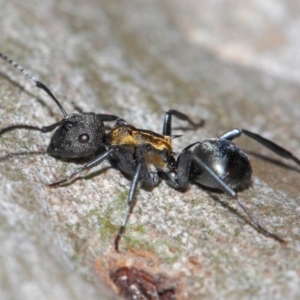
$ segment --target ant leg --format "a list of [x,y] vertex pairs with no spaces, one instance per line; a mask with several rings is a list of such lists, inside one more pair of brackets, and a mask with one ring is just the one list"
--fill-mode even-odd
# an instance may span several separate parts
[[129,217],[131,211],[134,203],[134,198],[138,183],[139,182],[142,170],[142,163],[138,164],[137,169],[132,182],[129,193],[127,202],[127,206],[125,214],[123,221],[116,238],[114,242],[115,250],[115,251],[119,252],[119,242],[123,233],[124,233]]
[[242,132],[242,130],[237,128],[233,129],[225,133],[218,138],[220,139],[224,139],[232,141],[234,139],[241,136]]
[[190,119],[187,115],[180,112],[176,110],[169,110],[169,111],[165,113],[164,123],[163,126],[163,130],[162,134],[164,135],[171,136],[172,128],[172,116],[174,116],[180,120],[186,121],[191,125],[196,128],[200,127],[204,125],[204,120],[202,120],[198,123],[196,123]]
[[291,153],[280,146],[269,140],[259,135],[244,129],[239,129],[237,128],[227,132],[218,138],[223,139],[232,140],[237,137],[241,136],[242,133],[258,142],[278,155],[287,159],[293,160],[296,164],[300,165],[300,160]]
[[119,118],[118,116],[105,114],[97,114],[97,116],[100,116],[103,122],[106,122],[118,120]]
[[[119,117],[114,115],[104,114],[95,114],[98,116],[102,119],[102,121],[106,122],[107,121],[114,121],[118,119]],[[77,110],[80,114],[85,115],[93,114],[90,112],[88,113],[83,111],[81,108],[82,107],[77,106],[76,103],[72,102],[72,104],[75,110]]]
[[170,177],[168,181],[168,183],[175,187],[175,188],[179,188],[186,189],[189,185],[189,179],[190,169],[192,158],[192,152],[188,149],[198,143],[194,143],[194,144],[188,146],[188,147],[184,148],[180,154],[177,159],[177,165],[176,180],[171,180],[173,179],[169,176]]
[[243,210],[247,215],[251,221],[252,223],[252,224],[257,231],[262,233],[263,234],[267,237],[273,238],[273,239],[278,241],[281,243],[286,243],[286,241],[276,235],[272,233],[271,233],[260,225],[256,219],[254,219],[248,210],[242,202],[236,197],[236,200],[238,204]]
[[49,126],[39,127],[24,124],[16,125],[12,125],[7,127],[0,130],[0,136],[7,132],[17,129],[22,129],[38,131],[45,133],[53,131],[54,129],[64,123],[61,121],[50,125]]
[[[97,116],[100,116],[103,122],[106,122],[115,121],[119,119],[119,117],[114,115],[101,114],[97,114]],[[108,125],[105,125],[105,129],[110,130],[112,129],[112,127]]]
[[251,221],[252,226],[259,232],[260,232],[266,236],[266,237],[270,237],[282,243],[286,243],[287,242],[276,235],[270,232],[261,226],[257,220],[253,217],[243,203],[238,199],[237,194],[237,193],[226,184],[206,163],[204,163],[202,159],[194,155],[193,154],[192,159],[199,167],[208,172],[214,181],[218,184],[219,188],[229,196],[237,201],[238,204],[246,214]]
[[167,175],[167,183],[171,184],[174,188],[180,188],[185,189],[187,188],[189,184],[189,180],[190,170],[193,154],[190,150],[192,147],[202,142],[196,142],[194,143],[189,145],[183,149],[178,157],[176,162],[177,170],[175,177],[173,172]]
[[209,166],[199,157],[195,155],[193,155],[192,158],[193,161],[200,167],[210,175],[213,180],[217,183],[219,188],[229,196],[236,199],[237,197],[237,196],[236,192],[225,183]]
[[255,140],[278,155],[287,159],[290,159],[297,163],[299,166],[300,164],[300,160],[296,157],[290,152],[281,147],[273,142],[257,134],[251,132],[244,129],[242,129],[242,132],[249,137]]
[[[95,114],[98,116],[105,122],[106,121],[114,121],[118,119],[119,117],[114,115],[104,114]],[[73,101],[72,104],[72,105],[75,110],[80,114],[85,115],[94,114],[91,112],[84,112],[81,107],[77,106]]]
[[104,153],[87,163],[84,166],[77,169],[67,178],[50,184],[47,186],[53,187],[65,184],[69,182],[73,179],[78,175],[83,172],[88,170],[100,164],[101,163],[111,155],[115,150],[116,149],[110,149]]

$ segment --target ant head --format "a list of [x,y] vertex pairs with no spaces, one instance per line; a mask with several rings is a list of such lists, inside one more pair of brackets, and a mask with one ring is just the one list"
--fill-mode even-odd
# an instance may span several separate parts
[[89,113],[87,114],[70,114],[69,116],[59,101],[45,84],[37,80],[27,71],[20,65],[4,54],[0,53],[0,58],[4,60],[13,66],[35,83],[37,87],[41,89],[49,95],[61,111],[64,117],[61,121],[46,127],[39,128],[37,127],[24,125],[10,126],[0,132],[0,135],[7,131],[19,128],[24,128],[30,130],[38,130],[45,133],[51,131],[58,126],[53,136],[47,149],[47,153],[50,155],[68,158],[83,157],[95,153],[103,144],[104,135],[105,135],[104,121],[118,120],[118,116],[110,115]]
[[101,144],[105,133],[104,124],[100,116],[92,113],[88,114],[71,114],[67,116],[62,120],[62,124],[58,127],[53,136],[47,149],[47,153],[52,156],[56,156],[68,158],[83,157],[95,153]]

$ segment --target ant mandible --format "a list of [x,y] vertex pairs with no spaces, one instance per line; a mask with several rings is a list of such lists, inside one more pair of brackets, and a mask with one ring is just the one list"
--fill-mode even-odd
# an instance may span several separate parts
[[[250,219],[254,228],[261,233],[278,241],[284,243],[283,239],[263,228],[251,214],[237,196],[237,192],[250,186],[252,169],[248,156],[231,141],[244,134],[258,142],[280,156],[292,160],[300,166],[300,160],[291,153],[268,139],[244,129],[234,129],[227,132],[218,138],[195,142],[185,147],[176,159],[172,146],[172,138],[177,137],[172,135],[172,116],[187,122],[195,128],[202,126],[204,122],[195,123],[186,115],[176,110],[169,110],[165,115],[162,134],[148,130],[136,128],[115,115],[87,113],[74,113],[68,115],[62,106],[45,84],[37,80],[11,59],[0,53],[0,57],[11,64],[22,72],[53,99],[64,115],[62,120],[45,127],[39,127],[22,124],[10,126],[0,130],[0,136],[9,131],[17,129],[35,130],[44,133],[52,131],[57,128],[47,149],[48,154],[55,157],[71,158],[84,157],[94,154],[100,149],[106,149],[83,166],[77,169],[67,178],[48,185],[53,187],[68,183],[80,174],[100,164],[107,159],[118,166],[121,171],[133,178],[128,195],[126,211],[122,224],[115,239],[114,246],[115,250],[119,252],[119,241],[125,230],[134,202],[135,195],[139,181],[144,187],[151,188],[156,186],[163,180],[177,189],[186,189],[190,183],[196,182],[204,187],[220,190],[236,200],[238,204]],[[106,133],[104,122],[116,121],[114,127]]]

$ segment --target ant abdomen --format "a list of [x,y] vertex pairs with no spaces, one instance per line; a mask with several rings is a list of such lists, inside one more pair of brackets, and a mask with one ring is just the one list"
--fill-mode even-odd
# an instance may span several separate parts
[[[194,149],[193,156],[200,157],[204,163],[208,166],[231,188],[235,190],[240,190],[249,187],[251,180],[252,168],[249,159],[246,154],[237,147],[232,141],[224,139],[208,139],[198,144]],[[219,189],[218,183],[212,178],[208,172],[200,168],[198,164],[194,164],[192,159],[191,167],[191,171],[190,175],[192,180],[208,188]]]

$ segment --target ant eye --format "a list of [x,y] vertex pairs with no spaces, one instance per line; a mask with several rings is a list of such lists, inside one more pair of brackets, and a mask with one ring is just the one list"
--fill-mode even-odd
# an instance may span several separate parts
[[78,136],[78,141],[81,143],[87,143],[90,139],[89,135],[85,133]]

